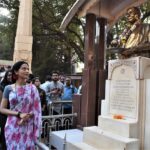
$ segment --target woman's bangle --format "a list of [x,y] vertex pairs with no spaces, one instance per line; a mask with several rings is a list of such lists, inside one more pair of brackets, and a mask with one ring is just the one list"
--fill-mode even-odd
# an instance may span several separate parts
[[21,119],[20,114],[21,116],[21,112],[18,112],[17,117]]

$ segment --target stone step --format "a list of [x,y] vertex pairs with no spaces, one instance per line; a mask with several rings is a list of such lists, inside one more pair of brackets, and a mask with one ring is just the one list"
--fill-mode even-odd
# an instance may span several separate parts
[[121,136],[129,138],[138,138],[138,125],[136,121],[132,119],[113,119],[112,117],[106,116],[99,116],[98,121],[98,125],[102,130],[110,132],[114,134],[120,135]]
[[[115,150],[139,150],[139,143],[138,139],[128,138],[117,135],[111,133],[100,129],[100,127],[92,126],[94,127],[85,127],[84,129],[83,142],[88,144],[98,149]],[[110,127],[111,129],[111,126]]]
[[67,143],[66,148],[66,150],[105,150],[103,149],[97,149],[83,142],[80,142],[76,143]]

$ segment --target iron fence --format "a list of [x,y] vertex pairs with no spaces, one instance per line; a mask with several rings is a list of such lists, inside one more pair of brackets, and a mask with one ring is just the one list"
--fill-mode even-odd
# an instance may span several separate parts
[[[57,101],[50,103],[49,103],[48,107],[49,111],[49,115],[47,116],[42,116],[42,131],[41,136],[39,140],[36,145],[39,150],[47,150],[47,148],[51,149],[51,133],[52,131],[56,131],[63,130],[72,129],[74,125],[74,117],[78,116],[77,115],[77,113],[73,113],[73,107],[72,109],[72,113],[68,114],[64,114],[64,104],[71,104],[72,106],[72,101],[66,100],[68,101]],[[56,115],[53,114],[53,109],[54,111],[55,107],[58,103],[59,104],[61,109],[60,108],[60,112]],[[66,143],[65,140],[64,138],[64,143]],[[65,148],[65,145],[64,146]]]
[[73,112],[72,100],[63,100],[57,99],[59,100],[51,101],[48,103],[48,111],[49,115],[54,115],[54,111],[57,110],[57,113],[60,114],[64,114],[65,105],[70,105],[72,112]]
[[49,150],[49,147],[47,146],[43,143],[39,141],[36,141],[35,145],[36,143],[36,150]]

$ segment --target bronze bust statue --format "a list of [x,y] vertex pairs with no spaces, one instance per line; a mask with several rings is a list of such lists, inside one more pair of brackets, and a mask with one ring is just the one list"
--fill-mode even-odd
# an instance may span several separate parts
[[128,22],[127,27],[122,33],[119,37],[119,38],[112,41],[111,43],[112,47],[118,47],[127,49],[140,46],[141,45],[147,44],[149,43],[150,45],[150,24],[145,24],[141,22],[141,13],[139,9],[140,8],[134,7],[130,8],[127,11],[126,17]]

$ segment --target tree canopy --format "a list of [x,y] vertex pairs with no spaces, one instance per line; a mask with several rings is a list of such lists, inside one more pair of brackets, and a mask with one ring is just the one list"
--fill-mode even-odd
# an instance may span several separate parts
[[[83,40],[81,34],[82,34],[81,29],[79,26],[82,22],[76,17],[75,17],[73,22],[69,25],[65,33],[60,32],[59,28],[63,18],[69,10],[72,5],[75,1],[76,0],[66,0],[68,1],[60,0],[46,0],[48,1],[42,0],[35,0],[33,6],[33,35],[34,39],[33,52],[35,57],[33,57],[35,63],[32,65],[37,66],[42,66],[40,67],[33,67],[35,68],[35,72],[40,72],[40,68],[46,68],[45,69],[45,75],[49,71],[53,69],[60,70],[61,72],[70,73],[71,68],[71,64],[75,63],[78,60],[83,61]],[[73,57],[76,53],[79,57]],[[41,74],[43,73],[43,69],[41,69]],[[35,61],[38,60],[40,61]]]
[[[76,0],[33,0],[33,40],[34,38],[33,45],[33,70],[32,68],[34,74],[39,75],[43,78],[53,70],[58,70],[65,73],[71,73],[71,64],[72,64],[79,60],[83,62],[84,60],[84,28],[85,24],[83,19],[78,19],[76,15],[68,26],[64,33],[60,32],[59,28],[62,21],[64,17]],[[0,59],[5,59],[12,60],[12,56],[14,48],[14,42],[16,34],[17,20],[18,16],[19,4],[19,0],[0,0],[0,7],[8,9],[11,15],[7,16],[0,15]],[[107,47],[109,47],[111,41],[114,37],[119,35],[125,27],[126,21],[124,17],[115,24],[107,35]],[[148,2],[141,6],[142,18],[143,22],[150,22],[150,0]]]
[[[64,17],[69,10],[72,5],[74,4],[75,0],[66,0],[68,1],[60,0],[33,0],[33,35],[34,39],[33,44],[33,64],[32,62],[33,69],[33,73],[44,77],[45,75],[50,73],[53,70],[60,70],[60,72],[71,73],[71,64],[72,64],[79,60],[83,61],[84,56],[83,55],[83,46],[84,48],[83,39],[83,32],[81,27],[79,26],[84,24],[76,17],[74,19],[70,24],[65,32],[65,33],[60,32],[59,27]],[[5,17],[7,25],[0,26],[1,32],[0,34],[3,34],[2,39],[5,42],[1,45],[8,44],[8,46],[4,46],[1,51],[5,51],[5,53],[1,55],[1,58],[8,59],[12,59],[12,55],[14,46],[14,38],[15,40],[17,22],[19,6],[19,0],[1,0],[0,7],[7,8],[10,12],[10,17]],[[2,20],[3,23],[5,23],[3,18],[4,17],[0,16],[0,21]],[[7,50],[9,55],[6,58]]]

